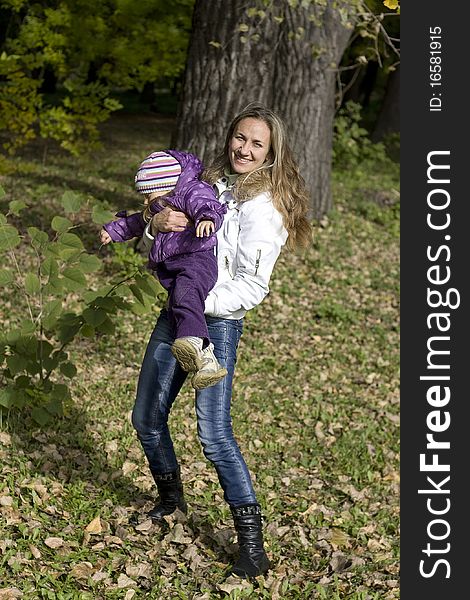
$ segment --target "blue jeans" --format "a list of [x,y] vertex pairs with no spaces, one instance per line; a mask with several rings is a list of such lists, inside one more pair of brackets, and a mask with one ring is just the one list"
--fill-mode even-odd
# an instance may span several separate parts
[[[228,371],[227,376],[217,384],[196,392],[197,431],[205,455],[214,465],[227,502],[231,507],[257,503],[249,472],[233,434],[230,412],[232,385],[238,344],[242,333],[243,321],[206,317],[210,339],[214,346],[214,352],[218,360]],[[179,468],[168,426],[168,419],[171,408],[187,376],[175,359],[170,348],[174,338],[166,310],[162,310],[148,344],[142,365],[138,384],[136,400],[132,416],[132,421],[146,456],[153,475],[174,471]]]

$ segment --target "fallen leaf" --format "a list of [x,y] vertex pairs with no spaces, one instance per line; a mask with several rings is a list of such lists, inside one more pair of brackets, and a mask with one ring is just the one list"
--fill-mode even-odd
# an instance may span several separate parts
[[153,524],[152,520],[149,518],[144,521],[136,526],[135,527],[136,530],[142,532],[147,532],[153,528]]
[[65,541],[61,538],[55,537],[49,537],[44,540],[45,545],[46,545],[51,548],[55,549],[60,547],[63,546],[64,542]]
[[89,523],[85,529],[85,531],[91,534],[98,534],[102,532],[102,526],[100,517],[99,515]]
[[129,565],[126,569],[126,574],[130,577],[138,578],[141,577],[151,580],[153,576],[152,573],[152,567],[150,563],[143,562],[136,565]]
[[332,569],[335,573],[342,572],[349,568],[352,563],[350,559],[346,555],[338,554],[333,557],[329,563]]
[[83,579],[83,578],[87,579],[89,577],[93,574],[94,570],[92,563],[86,561],[78,563],[71,569],[70,574],[74,577],[78,579]]
[[117,585],[118,588],[125,588],[137,586],[137,583],[126,575],[124,574],[120,574],[118,578]]
[[11,600],[15,598],[20,598],[23,596],[23,592],[22,592],[17,588],[2,588],[4,589],[0,589],[0,600]]
[[41,553],[37,547],[31,544],[30,543],[29,548],[33,556],[37,559],[41,558]]
[[[0,444],[7,446],[12,444],[10,443],[12,443],[10,434],[9,434],[5,432],[0,432]],[[17,589],[15,588],[10,588],[13,589]]]
[[184,526],[180,523],[176,523],[170,532],[165,536],[165,540],[176,543],[181,544],[189,544],[193,541],[189,536],[185,535]]
[[330,543],[339,547],[343,546],[344,547],[350,547],[350,542],[349,537],[346,533],[341,530],[337,528],[332,528],[328,537]]
[[234,590],[243,590],[252,589],[252,585],[245,581],[240,581],[240,579],[236,577],[228,577],[224,583],[216,585],[218,589],[225,592],[230,595]]
[[123,463],[122,468],[122,472],[125,476],[134,471],[138,469],[138,465],[130,461],[126,461]]

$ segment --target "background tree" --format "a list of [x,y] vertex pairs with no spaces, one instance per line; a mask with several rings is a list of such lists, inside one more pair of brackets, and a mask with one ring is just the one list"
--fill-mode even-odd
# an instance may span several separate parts
[[[4,147],[13,150],[39,134],[44,138],[54,138],[66,149],[74,153],[88,151],[99,138],[97,125],[108,118],[111,112],[121,107],[115,96],[116,91],[134,89],[142,91],[148,82],[160,84],[173,81],[183,71],[187,45],[193,0],[175,0],[169,3],[162,0],[148,0],[143,3],[136,3],[131,0],[105,0],[97,3],[90,0],[44,0],[40,3],[32,3],[25,0],[0,0],[0,13],[2,25],[0,29],[0,129],[9,132]],[[52,97],[46,93],[52,91],[58,92]]]
[[215,0],[196,0],[187,64],[173,145],[192,150],[209,162],[221,146],[227,124],[236,113],[252,100],[262,101],[276,111],[286,120],[293,148],[312,196],[312,214],[319,217],[331,208],[330,187],[332,128],[335,106],[335,83],[337,67],[351,34],[357,9],[357,2],[338,2],[334,0],[301,2],[293,1],[270,2],[235,0],[228,5]]

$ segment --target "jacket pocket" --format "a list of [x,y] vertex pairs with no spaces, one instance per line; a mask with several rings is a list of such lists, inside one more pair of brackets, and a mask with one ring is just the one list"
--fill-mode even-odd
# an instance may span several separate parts
[[254,275],[257,275],[260,262],[261,258],[261,249],[258,249],[256,254],[255,265]]
[[228,255],[225,255],[224,258],[224,266],[230,277],[231,278],[233,279],[233,274],[231,268],[230,259]]

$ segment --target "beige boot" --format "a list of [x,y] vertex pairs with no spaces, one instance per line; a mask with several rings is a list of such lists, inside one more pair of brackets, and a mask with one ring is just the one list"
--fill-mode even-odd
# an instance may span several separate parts
[[211,342],[202,352],[202,362],[201,366],[191,379],[191,383],[194,389],[198,390],[215,385],[227,375],[227,369],[221,366],[214,354],[214,347]]
[[191,336],[187,336],[185,337],[177,338],[172,345],[171,350],[183,370],[187,372],[196,372],[201,368],[203,363],[202,350],[202,345],[203,341],[202,338]]

